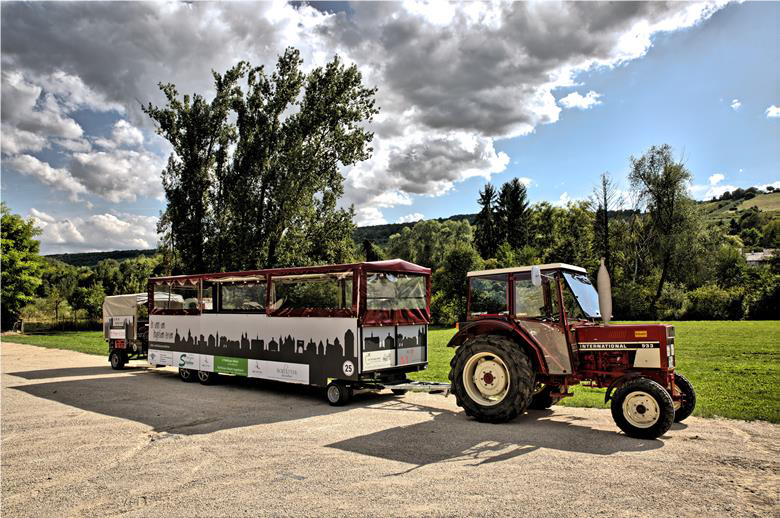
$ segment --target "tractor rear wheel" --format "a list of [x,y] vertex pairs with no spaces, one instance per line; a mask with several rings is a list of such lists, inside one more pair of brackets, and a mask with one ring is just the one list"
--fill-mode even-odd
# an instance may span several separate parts
[[552,396],[552,392],[555,387],[545,384],[537,383],[536,389],[532,396],[529,406],[530,409],[541,410],[550,408],[555,402]]
[[680,422],[689,417],[695,408],[696,400],[696,396],[694,388],[691,382],[683,375],[675,373],[674,378],[674,383],[676,387],[682,394],[682,400],[679,407],[675,411],[674,422]]
[[527,355],[518,344],[502,336],[482,335],[468,341],[458,348],[451,362],[449,377],[456,403],[463,408],[466,414],[482,422],[499,423],[509,421],[526,411],[531,400],[534,386],[535,376],[531,363]]
[[631,380],[619,387],[611,401],[611,413],[616,424],[627,436],[644,439],[654,439],[666,433],[672,425],[675,413],[673,400],[664,387],[652,380],[640,377]]

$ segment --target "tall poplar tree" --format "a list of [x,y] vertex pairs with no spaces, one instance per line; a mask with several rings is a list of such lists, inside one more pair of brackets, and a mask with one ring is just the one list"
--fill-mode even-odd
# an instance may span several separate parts
[[352,208],[338,208],[338,201],[343,193],[342,167],[370,158],[373,133],[366,128],[378,110],[374,102],[375,89],[364,87],[358,67],[344,65],[338,57],[307,73],[302,70],[302,60],[297,49],[287,48],[271,73],[242,61],[222,75],[213,72],[216,95],[211,102],[199,95],[179,97],[174,85],[161,85],[168,104],[160,108],[150,105],[144,110],[158,125],[158,131],[174,148],[162,177],[168,204],[160,220],[164,243],[173,251],[169,256],[180,263],[179,271],[234,270],[293,264],[341,262],[351,259],[355,251],[351,238],[354,227]]

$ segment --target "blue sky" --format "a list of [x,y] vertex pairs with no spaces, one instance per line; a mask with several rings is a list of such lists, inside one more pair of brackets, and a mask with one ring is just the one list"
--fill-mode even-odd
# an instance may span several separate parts
[[[613,69],[592,71],[576,78],[583,86],[555,91],[556,97],[563,97],[572,91],[595,91],[601,94],[601,104],[586,110],[565,110],[557,123],[538,126],[532,135],[499,141],[497,148],[512,157],[506,171],[491,177],[491,183],[500,184],[514,177],[527,177],[533,179],[528,191],[531,200],[557,202],[565,192],[571,199],[588,198],[601,172],[608,171],[626,191],[630,155],[639,156],[651,145],[669,143],[685,161],[697,184],[709,186],[708,177],[720,173],[726,177],[719,184],[746,187],[780,182],[780,119],[766,117],[766,107],[780,104],[780,2],[755,2],[725,7],[699,26],[656,36],[652,47],[645,56]],[[410,209],[433,218],[477,211],[476,194],[487,182],[481,178],[474,178],[457,185],[454,193],[436,198],[421,198]],[[387,212],[391,221],[409,212],[408,207],[398,207]],[[735,98],[742,103],[737,111],[729,107]],[[697,190],[695,197],[702,199],[708,193]]]
[[210,69],[223,70],[240,58],[269,66],[288,44],[300,48],[307,67],[321,65],[336,53],[359,66],[367,84],[379,86],[374,157],[346,171],[344,205],[354,204],[359,225],[425,219],[477,211],[477,191],[488,181],[498,185],[516,176],[528,182],[530,201],[564,202],[588,197],[601,172],[608,171],[625,191],[630,155],[638,156],[653,144],[670,143],[695,176],[690,192],[700,200],[736,187],[780,183],[780,107],[780,73],[780,3],[752,3],[723,5],[677,4],[431,4],[424,2],[348,5],[342,2],[311,6],[276,3],[215,4],[5,4],[2,13],[2,198],[15,212],[34,217],[43,230],[42,248],[45,253],[154,247],[157,217],[164,206],[159,174],[170,150],[141,111],[138,102],[161,102],[156,82],[175,82],[182,92],[210,92]]

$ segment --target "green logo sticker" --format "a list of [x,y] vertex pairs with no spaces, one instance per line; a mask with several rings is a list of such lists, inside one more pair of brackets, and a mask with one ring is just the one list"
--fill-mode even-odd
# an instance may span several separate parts
[[225,357],[221,356],[214,356],[214,370],[219,373],[247,376],[248,368],[248,362],[246,358]]

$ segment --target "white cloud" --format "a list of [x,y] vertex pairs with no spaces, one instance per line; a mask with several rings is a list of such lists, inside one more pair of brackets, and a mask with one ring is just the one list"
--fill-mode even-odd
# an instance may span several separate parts
[[19,72],[3,70],[2,75],[2,99],[1,103],[3,125],[12,130],[20,130],[34,134],[40,137],[58,137],[66,139],[80,138],[83,133],[81,126],[64,112],[53,94],[44,92],[42,87],[29,81]]
[[43,137],[32,132],[23,130],[10,126],[3,126],[0,130],[0,137],[3,155],[13,155],[26,152],[35,152],[40,151],[48,146],[47,140]]
[[768,187],[772,186],[771,187],[775,190],[780,190],[780,181],[776,181],[771,183],[760,185],[757,187],[759,188],[766,191]]
[[143,145],[144,141],[143,133],[137,128],[124,119],[121,119],[115,122],[110,139],[102,138],[95,141],[96,145],[106,149],[114,149],[122,147],[137,148]]
[[[355,3],[348,13],[326,14],[311,6],[282,3],[152,3],[132,2],[107,5],[51,4],[44,10],[25,2],[3,5],[3,137],[8,120],[6,71],[23,79],[18,89],[34,101],[16,121],[31,120],[31,110],[51,128],[44,132],[12,125],[48,139],[45,144],[71,152],[70,173],[91,191],[113,201],[130,200],[136,196],[159,196],[162,159],[150,151],[153,146],[139,129],[152,126],[138,104],[163,102],[157,82],[173,82],[181,93],[214,93],[210,70],[223,71],[240,59],[267,66],[290,44],[300,49],[307,69],[324,63],[337,53],[348,63],[357,63],[367,85],[378,86],[377,103],[382,110],[370,128],[375,133],[373,158],[345,171],[345,204],[356,203],[358,222],[384,223],[381,209],[410,204],[413,195],[439,196],[473,175],[488,178],[507,169],[510,157],[496,149],[496,140],[529,134],[539,125],[557,122],[563,105],[584,109],[600,103],[597,92],[569,94],[559,107],[554,94],[556,88],[576,86],[577,74],[598,67],[613,67],[644,55],[651,46],[653,34],[687,28],[711,16],[723,3],[628,3],[620,5],[573,3]],[[128,127],[114,129],[110,137],[86,135],[69,115],[74,108],[121,113]],[[14,153],[34,151],[43,144],[14,136]],[[83,24],[86,11],[97,23]]]
[[740,100],[738,99],[733,99],[730,104],[730,108],[731,106],[732,110],[737,111],[741,108],[742,104]]
[[72,175],[68,170],[59,168],[53,168],[47,163],[41,161],[33,156],[25,154],[7,158],[3,161],[4,165],[13,169],[24,175],[34,177],[45,185],[67,192],[71,201],[78,201],[81,194],[85,194],[88,191],[84,184]]
[[374,207],[361,207],[356,210],[356,224],[359,226],[366,226],[386,224],[387,222],[380,210]]
[[720,184],[725,179],[725,175],[720,173],[716,173],[709,176],[707,185],[695,184],[689,185],[689,192],[696,198],[702,200],[708,200],[714,197],[719,197],[727,191],[732,191],[738,187],[728,184]]
[[83,183],[90,191],[114,203],[125,201],[135,201],[138,196],[150,197],[162,199],[162,186],[160,176],[164,161],[161,157],[143,150],[139,151],[115,148],[103,151],[83,152],[72,153],[70,167],[71,173]]
[[565,108],[569,109],[574,108],[585,110],[601,103],[600,99],[601,95],[591,90],[584,97],[578,92],[573,92],[564,97],[559,100],[559,104]]
[[573,200],[571,198],[568,194],[568,192],[563,192],[560,196],[558,200],[556,202],[552,203],[557,206],[564,207]]
[[732,191],[738,187],[728,184],[720,184],[725,178],[724,174],[717,173],[708,177],[708,184],[691,184],[687,187],[689,191],[694,198],[701,200],[708,200],[714,197],[719,197],[727,191]]
[[38,210],[34,208],[30,208],[30,216],[34,218],[39,224],[39,226],[44,226],[48,223],[51,223],[55,221],[53,217],[46,213]]
[[418,221],[423,219],[424,215],[421,213],[412,213],[399,217],[396,221],[396,223],[409,223]]
[[780,118],[780,106],[774,105],[770,105],[765,111],[766,117],[769,118]]
[[105,213],[82,217],[59,219],[31,207],[30,214],[43,233],[39,236],[41,244],[41,251],[45,254],[67,252],[103,251],[121,249],[148,249],[157,247],[156,217],[143,216],[123,213]]
[[526,187],[530,187],[532,185],[533,181],[531,178],[525,177],[518,177],[519,182],[526,186]]

